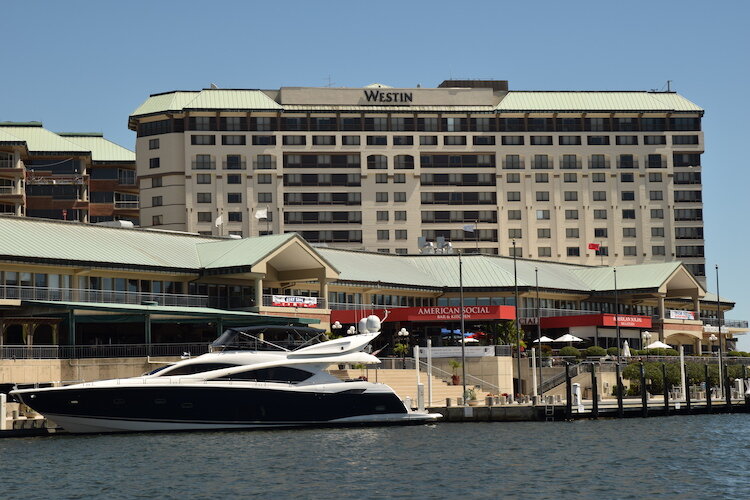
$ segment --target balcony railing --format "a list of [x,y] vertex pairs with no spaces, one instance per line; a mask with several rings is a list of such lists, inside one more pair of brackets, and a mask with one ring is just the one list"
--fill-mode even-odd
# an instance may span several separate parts
[[114,208],[117,209],[138,209],[139,207],[139,201],[115,201],[114,204]]
[[[722,325],[731,328],[748,328],[749,323],[748,320],[722,319]],[[704,325],[714,326],[719,327],[719,322],[717,318],[702,318],[698,318],[704,323]]]
[[79,289],[67,288],[50,288],[26,286],[4,285],[0,287],[0,299],[60,301],[67,301],[95,303],[140,304],[147,302],[155,302],[160,306],[209,307],[209,297],[204,295],[192,295],[161,293]]
[[122,358],[156,356],[182,356],[187,354],[193,357],[209,352],[209,343],[181,343],[179,344],[108,344],[69,346],[61,345],[42,345],[38,346],[14,345],[6,345],[0,346],[0,359],[71,359],[94,358]]
[[[586,310],[568,309],[546,308],[539,308],[539,317],[546,317],[568,316],[589,315],[596,315],[603,314],[603,311]],[[519,317],[524,318],[533,318],[537,316],[537,312],[536,308],[521,308],[519,311]]]
[[21,193],[16,193],[16,188],[12,186],[0,186],[0,194],[19,194]]

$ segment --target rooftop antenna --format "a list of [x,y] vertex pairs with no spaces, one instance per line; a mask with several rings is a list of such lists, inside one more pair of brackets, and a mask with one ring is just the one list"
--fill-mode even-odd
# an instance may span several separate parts
[[671,91],[671,86],[672,80],[667,80],[667,92],[671,92],[672,90]]
[[326,87],[332,88],[331,87],[333,86],[334,82],[333,83],[330,73],[327,78],[327,83]]
[[219,88],[215,83],[211,83],[210,85],[210,89],[219,89]]

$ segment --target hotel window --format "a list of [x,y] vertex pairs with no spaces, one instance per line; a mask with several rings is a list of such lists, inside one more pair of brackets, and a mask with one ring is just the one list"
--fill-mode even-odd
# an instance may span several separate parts
[[578,201],[578,192],[576,191],[565,191],[564,194],[564,200],[567,201]]
[[246,145],[246,135],[222,135],[222,145]]
[[508,220],[521,220],[522,218],[522,214],[521,210],[508,210]]
[[632,238],[636,237],[636,228],[632,227],[624,227],[623,229],[622,227],[623,237],[626,238]]
[[389,212],[387,211],[376,211],[376,220],[379,221],[388,221],[389,219]]
[[400,230],[395,230],[395,239],[398,240],[404,240],[408,239],[408,234],[407,230],[399,229]]
[[525,118],[500,118],[500,126],[502,131],[517,132],[523,132],[525,129]]
[[444,139],[444,145],[466,145],[467,143],[466,136],[445,136]]
[[561,169],[577,169],[581,168],[576,155],[562,155],[562,162]]
[[157,137],[156,139],[150,139],[148,143],[149,147],[149,150],[153,150],[161,148],[160,147],[160,141]]
[[581,143],[581,137],[579,136],[570,136],[564,135],[566,136],[560,136],[559,139],[559,145],[580,145]]
[[532,132],[554,132],[554,121],[549,118],[531,118],[531,117],[527,119],[527,131]]
[[510,191],[506,193],[507,198],[506,198],[508,202],[516,202],[521,201],[521,193],[518,191]]
[[163,204],[163,197],[161,196],[155,196],[153,197],[152,198],[152,207],[162,206]]
[[517,247],[509,247],[508,251],[508,255],[512,257],[514,256],[517,257],[523,257],[523,251],[522,247],[515,246]]
[[626,168],[628,169],[635,168],[635,163],[633,155],[626,154],[619,155],[617,168]]
[[149,168],[159,168],[160,166],[160,158],[156,157],[158,158],[150,158],[149,161]]
[[669,122],[669,126],[670,130],[675,131],[701,131],[701,122],[700,118],[694,117],[679,117],[677,118],[670,118]]
[[[153,177],[151,181],[151,187],[154,188],[162,187],[163,183],[163,178],[161,177]],[[201,175],[207,175],[209,179],[207,183],[211,184],[210,183],[210,174],[198,174]],[[199,178],[198,183],[201,183]]]
[[673,155],[673,162],[675,167],[692,167],[701,165],[701,154],[675,153]]
[[552,145],[553,143],[552,136],[531,136],[530,140],[530,144],[533,145]]
[[520,174],[514,173],[508,173],[510,174],[506,174],[506,183],[520,183]]
[[550,218],[550,210],[536,210],[536,220],[549,220]]
[[603,136],[595,135],[597,136],[592,135],[587,137],[587,144],[590,145],[609,145],[610,141],[609,136]]
[[242,222],[242,212],[228,212],[228,221],[231,222]]
[[537,191],[535,194],[536,201],[549,201],[550,199],[550,195],[548,191]]
[[209,192],[198,192],[196,196],[197,203],[211,203],[212,198],[212,194]]
[[255,122],[255,131],[271,131],[273,127],[272,126],[272,118],[268,117],[256,117],[253,119]]
[[549,174],[545,173],[536,173],[535,176],[535,182],[540,183],[548,183],[549,181]]
[[502,145],[524,145],[524,137],[522,136],[502,136],[502,140],[501,141]]
[[637,145],[638,143],[637,136],[616,136],[616,144],[619,145]]
[[383,253],[387,254],[390,253],[390,249],[386,248],[378,248],[377,251],[377,253]]
[[152,225],[156,226],[157,225],[162,225],[163,223],[163,216],[161,215],[155,215],[153,216],[152,217]]
[[702,202],[702,191],[674,191],[674,200],[676,203],[689,202]]
[[622,192],[621,193],[621,201],[634,201],[635,199],[635,195],[634,191],[624,191]]
[[589,169],[604,169],[609,168],[606,159],[605,155],[595,154],[596,155],[591,155],[589,165]]
[[473,144],[476,145],[495,145],[496,141],[495,136],[473,136]]
[[466,123],[466,119],[462,118],[451,117],[449,118],[443,118],[442,121],[443,126],[442,130],[445,132],[459,132],[466,131],[467,128]]
[[606,228],[595,228],[594,231],[594,237],[597,238],[606,238],[608,235],[608,229]]
[[361,138],[357,135],[345,135],[343,136],[342,137],[342,145],[349,146],[360,145]]
[[595,201],[606,201],[607,199],[607,195],[606,191],[593,191],[592,194],[592,200]]
[[566,238],[571,238],[576,239],[574,238],[579,238],[579,228],[566,228]]
[[225,164],[223,168],[233,170],[244,169],[244,163],[240,155],[227,155]]
[[410,146],[414,144],[413,136],[393,136],[393,145],[396,146]]
[[246,120],[244,117],[222,117],[220,120],[220,126],[221,130],[228,131],[239,131],[244,129],[243,125],[245,124]]
[[270,174],[257,174],[256,179],[257,184],[272,184],[272,175]]
[[394,192],[394,202],[406,202],[407,200],[406,192]]
[[663,237],[665,236],[665,232],[664,227],[651,227],[651,236],[654,237]]
[[666,162],[663,157],[659,154],[649,154],[647,158],[647,168],[666,168]]
[[394,211],[394,220],[399,221],[406,221],[407,219],[407,211],[402,211],[396,210],[398,211]]
[[576,220],[580,217],[579,216],[578,210],[572,209],[568,209],[570,210],[565,210],[565,219],[568,220]]
[[426,118],[417,118],[417,130],[419,131],[434,132],[438,131],[438,118],[433,118],[430,117]]
[[242,203],[242,193],[227,193],[227,203]]
[[663,178],[662,177],[662,173],[658,172],[650,172],[648,178],[650,183],[651,182],[662,182]]
[[551,257],[552,255],[551,247],[538,247],[538,257]]
[[649,194],[649,199],[652,201],[659,201],[664,199],[663,196],[663,191],[650,191]]
[[623,209],[622,212],[622,219],[634,219],[636,218],[636,214],[635,210],[631,209]]
[[395,251],[396,254],[408,254],[408,249],[404,248],[396,248]]
[[270,192],[261,192],[257,193],[257,199],[259,203],[272,203],[273,198],[273,194]]
[[[275,168],[275,157],[272,155],[258,154],[256,160],[254,167],[256,169],[271,169]],[[289,159],[290,163],[293,156],[299,158],[299,155],[289,155]]]
[[252,135],[252,145],[276,145],[276,137],[272,135]]
[[406,183],[406,174],[394,174],[394,181],[393,179],[394,184],[397,183],[403,184]]
[[216,145],[216,140],[215,135],[191,135],[191,145]]
[[410,155],[396,155],[394,159],[394,169],[414,169],[414,157]]
[[508,230],[508,237],[511,239],[521,239],[522,237],[522,229],[518,228],[512,228]]
[[369,135],[366,137],[367,141],[367,145],[384,146],[388,145],[387,144],[387,136],[373,136]]
[[551,168],[548,155],[534,155],[532,167],[534,169],[547,169]]
[[437,145],[438,141],[438,137],[436,136],[420,136],[419,139],[419,144],[422,145]]
[[567,247],[566,252],[568,257],[575,256],[580,256],[580,248],[578,247]]
[[369,155],[367,158],[367,169],[387,169],[388,167],[387,157],[383,155]]
[[336,144],[335,137],[336,136],[319,136],[315,135],[317,136],[313,136],[313,145],[321,145],[332,146]]
[[596,209],[593,211],[593,215],[594,219],[597,219],[602,220],[607,219],[607,210],[600,209]]
[[666,145],[666,136],[660,135],[645,135],[644,138],[644,145]]
[[311,130],[322,131],[333,131],[337,130],[337,119],[334,117],[315,117],[310,119],[310,124]]
[[630,183],[634,182],[634,174],[630,173],[621,173],[620,178],[620,182],[625,183]]
[[650,212],[650,218],[655,220],[664,219],[664,210],[662,209],[651,209]]
[[649,131],[662,132],[666,130],[666,118],[647,118],[643,117],[645,118],[641,118],[641,131]]
[[306,145],[306,136],[300,135],[284,135],[282,139],[283,145]]
[[212,222],[212,212],[197,212],[197,221],[203,223],[205,223]]
[[624,256],[636,256],[637,254],[637,247],[635,246],[624,246],[623,251]]
[[190,128],[191,130],[204,131],[208,131],[216,128],[212,126],[214,121],[211,117],[199,116],[197,117],[190,117],[189,121],[190,121],[192,126]]
[[388,202],[388,192],[376,192],[376,202]]
[[382,241],[389,240],[389,230],[377,230],[377,239],[378,241]]
[[214,169],[214,163],[212,159],[211,155],[201,154],[195,155],[194,168],[197,169],[204,169],[202,170],[210,169]]
[[577,174],[575,173],[564,173],[563,176],[563,181],[566,183],[573,183],[577,182]]
[[[230,184],[241,184],[241,175],[235,174],[231,174],[226,176],[227,178],[227,183]],[[203,175],[207,175],[209,174],[205,174]]]
[[506,155],[504,164],[503,169],[522,169],[521,159],[519,155]]
[[586,118],[584,121],[585,130],[593,132],[605,132],[610,131],[611,127],[609,118],[600,117],[602,118]]
[[665,246],[652,246],[652,255],[657,256],[662,256],[666,255],[666,253]]
[[634,117],[624,117],[622,118],[614,118],[615,130],[620,131],[639,131],[638,118]]
[[382,184],[387,183],[388,179],[388,174],[376,174],[375,178],[375,182],[378,183]]

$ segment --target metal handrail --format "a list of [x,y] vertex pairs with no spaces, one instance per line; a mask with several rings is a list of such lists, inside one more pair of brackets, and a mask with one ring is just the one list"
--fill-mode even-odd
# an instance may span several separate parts
[[99,290],[68,288],[42,287],[10,285],[0,285],[0,298],[7,299],[86,302],[91,303],[113,303],[140,304],[145,301],[151,301],[163,306],[175,306],[206,307],[209,303],[209,297],[205,295],[196,295],[161,293],[106,290]]
[[[475,376],[471,375],[467,373],[466,376],[467,381],[470,380],[474,381],[473,385],[478,386],[486,392],[490,392],[483,387],[488,386],[495,390],[495,392],[499,394],[502,389],[498,386],[488,382]],[[433,373],[437,372],[442,375],[449,377],[452,377],[452,374],[433,365],[431,368]],[[427,362],[420,360],[420,371],[426,373],[428,365]]]

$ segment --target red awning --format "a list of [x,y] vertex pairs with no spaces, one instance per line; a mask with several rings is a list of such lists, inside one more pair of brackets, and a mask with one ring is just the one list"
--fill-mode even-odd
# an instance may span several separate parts
[[[373,314],[381,318],[385,318],[385,322],[424,322],[459,321],[461,315],[459,306],[425,306],[423,307],[397,307],[390,309],[386,318],[385,309],[345,310],[335,310],[331,312],[331,323],[338,321],[343,324],[357,323],[363,317]],[[511,306],[464,306],[464,319],[468,321],[489,320],[510,320],[515,319],[515,308]]]

